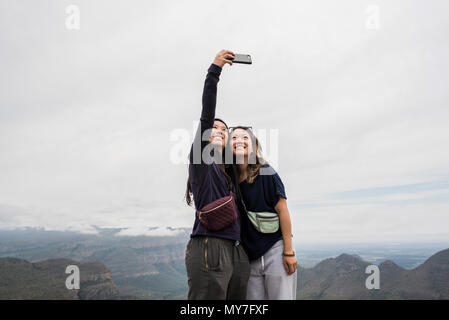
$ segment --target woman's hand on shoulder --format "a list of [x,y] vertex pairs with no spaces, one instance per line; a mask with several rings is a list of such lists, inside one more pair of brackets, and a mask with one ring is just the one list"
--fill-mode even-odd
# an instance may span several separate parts
[[231,65],[233,64],[232,60],[229,60],[229,58],[234,58],[235,56],[235,54],[231,51],[222,49],[216,56],[213,63],[222,68],[227,62],[230,66]]

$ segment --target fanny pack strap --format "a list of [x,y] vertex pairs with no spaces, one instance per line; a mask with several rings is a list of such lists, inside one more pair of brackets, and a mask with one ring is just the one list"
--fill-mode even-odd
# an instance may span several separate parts
[[[236,195],[232,189],[232,178],[230,184],[228,180],[226,177],[222,177],[225,179],[227,187],[228,187],[229,194],[227,195],[233,196],[231,197],[236,198],[235,195]],[[237,192],[237,196],[240,200],[243,205],[244,205],[243,201],[242,200],[240,190],[239,188],[236,188]],[[198,216],[201,211],[199,211],[196,207],[196,205],[194,201],[195,206],[196,213],[198,213]],[[245,210],[246,212],[246,208],[245,206]]]
[[[231,196],[231,199],[228,201],[231,201],[235,199],[235,195],[232,190],[229,190],[229,195],[227,196]],[[195,206],[195,210],[199,217],[200,212],[201,214],[202,212],[196,208],[196,203]],[[220,207],[226,204],[228,202],[221,204]],[[217,209],[218,208],[214,208],[213,210]],[[208,212],[204,212],[202,213],[206,213]],[[246,211],[246,208],[245,209]]]

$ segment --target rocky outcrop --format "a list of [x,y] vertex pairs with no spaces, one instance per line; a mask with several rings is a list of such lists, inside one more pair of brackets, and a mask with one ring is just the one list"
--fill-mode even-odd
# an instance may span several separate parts
[[[18,300],[27,299],[50,300],[72,300],[85,299],[94,300],[117,299],[121,298],[120,293],[113,282],[111,273],[104,265],[98,262],[79,263],[69,259],[56,259],[48,260],[32,263],[22,259],[12,258],[0,258],[0,299],[11,299]],[[66,279],[72,274],[65,274],[68,265],[74,265],[78,266],[80,273],[80,289],[67,289],[66,284]]]

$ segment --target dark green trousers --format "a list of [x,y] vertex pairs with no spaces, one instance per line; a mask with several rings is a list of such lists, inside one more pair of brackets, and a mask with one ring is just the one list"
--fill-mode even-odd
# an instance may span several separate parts
[[190,239],[187,245],[185,260],[187,272],[189,290],[188,295],[188,300],[202,300],[206,299],[215,300],[241,300],[246,299],[247,287],[250,271],[250,266],[248,258],[242,246],[236,241],[212,237],[198,236]]

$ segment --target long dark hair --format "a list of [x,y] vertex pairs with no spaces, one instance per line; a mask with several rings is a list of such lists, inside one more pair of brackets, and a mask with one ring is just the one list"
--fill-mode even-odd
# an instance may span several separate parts
[[[233,182],[233,181],[229,175],[226,171],[224,164],[223,163],[221,164],[217,164],[221,172],[225,178],[227,183],[228,189],[230,189]],[[189,207],[192,203],[192,191],[190,181],[190,176],[187,180],[187,183],[185,197],[187,205],[189,205]],[[223,152],[223,156],[224,158],[225,151],[224,149]]]
[[[228,142],[223,149],[222,152],[222,162],[218,165],[219,169],[225,178],[225,179],[227,183],[228,189],[230,189],[232,184],[232,180],[228,173],[226,171],[224,163],[225,163],[225,156],[227,153],[227,149],[229,146]],[[186,188],[185,197],[187,205],[191,206],[192,202],[192,191],[190,181],[190,176],[187,180],[187,184]],[[227,124],[222,120],[218,118],[215,118],[214,121],[219,121],[221,122],[228,128]],[[229,138],[228,141],[229,143]]]

